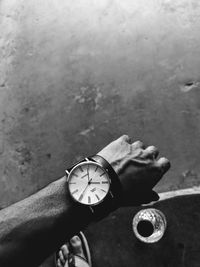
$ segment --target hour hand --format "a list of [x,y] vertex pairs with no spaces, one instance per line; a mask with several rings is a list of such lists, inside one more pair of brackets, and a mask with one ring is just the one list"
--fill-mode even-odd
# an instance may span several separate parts
[[87,173],[80,178],[82,179],[87,176],[88,176],[88,173]]

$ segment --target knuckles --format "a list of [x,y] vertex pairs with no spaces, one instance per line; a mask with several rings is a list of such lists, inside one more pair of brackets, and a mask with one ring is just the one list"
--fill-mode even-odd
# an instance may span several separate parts
[[115,141],[115,150],[119,150],[122,154],[123,161],[127,163],[128,162],[132,162],[132,164],[136,163],[145,165],[149,167],[150,168],[154,168],[154,170],[164,173],[169,169],[171,165],[169,160],[168,159],[163,157],[159,159],[157,159],[159,152],[158,148],[155,146],[151,145],[147,147],[145,147],[143,142],[140,140],[135,141],[131,145],[131,139],[128,134],[124,134],[116,140]]
[[133,149],[134,148],[144,148],[144,145],[142,141],[138,140],[136,141],[132,144]]
[[125,142],[129,142],[130,141],[130,137],[127,135],[125,134],[123,135],[118,139]]

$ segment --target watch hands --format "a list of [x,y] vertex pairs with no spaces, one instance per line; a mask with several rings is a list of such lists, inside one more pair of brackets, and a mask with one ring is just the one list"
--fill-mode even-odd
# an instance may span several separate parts
[[88,164],[87,170],[88,180],[88,184],[89,182],[89,178],[90,180],[89,175],[89,166]]
[[89,186],[92,179],[91,178],[88,182],[88,183],[85,188],[81,194],[82,195],[84,195],[85,192],[88,187]]
[[80,178],[82,179],[86,176],[88,176],[88,173],[87,173]]
[[79,198],[79,200],[82,199],[89,185],[89,182],[81,194]]
[[83,197],[87,189],[90,185],[92,180],[92,177],[88,182],[88,183],[80,195],[79,200],[79,201],[82,200]]

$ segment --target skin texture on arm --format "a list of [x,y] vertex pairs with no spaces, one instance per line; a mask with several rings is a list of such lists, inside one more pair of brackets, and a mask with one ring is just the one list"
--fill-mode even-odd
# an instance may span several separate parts
[[[93,221],[92,215],[89,209],[85,207],[78,207],[70,197],[68,192],[66,178],[64,177],[49,185],[40,191],[33,195],[7,208],[0,211],[0,266],[8,267],[15,266],[26,267],[28,261],[28,267],[37,266],[48,256],[59,248],[63,242],[70,238],[88,225]],[[158,195],[152,191],[153,187],[170,167],[169,161],[164,158],[157,160],[158,152],[156,148],[152,146],[144,149],[143,144],[139,141],[132,144],[128,136],[123,136],[110,144],[97,154],[105,158],[112,166],[119,176],[122,185],[123,193],[121,206],[136,205],[153,201],[158,200]]]
[[40,263],[57,248],[61,245],[63,241],[69,238],[87,225],[92,221],[91,214],[88,209],[77,208],[71,200],[68,194],[67,189],[66,178],[64,177],[52,183],[37,193],[5,209],[0,212],[0,266],[27,266],[27,261],[29,266],[36,266]]

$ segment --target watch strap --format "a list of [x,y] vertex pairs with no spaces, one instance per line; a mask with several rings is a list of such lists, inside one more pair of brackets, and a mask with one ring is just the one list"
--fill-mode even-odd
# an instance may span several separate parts
[[87,159],[85,158],[81,160],[72,165],[71,167],[65,170],[66,176],[68,176],[71,170],[77,165],[83,162],[87,161]]
[[113,194],[109,192],[102,202],[97,205],[91,206],[89,207],[94,216],[94,220],[96,221],[100,220],[109,215],[112,211],[116,210],[119,206],[115,200]]

